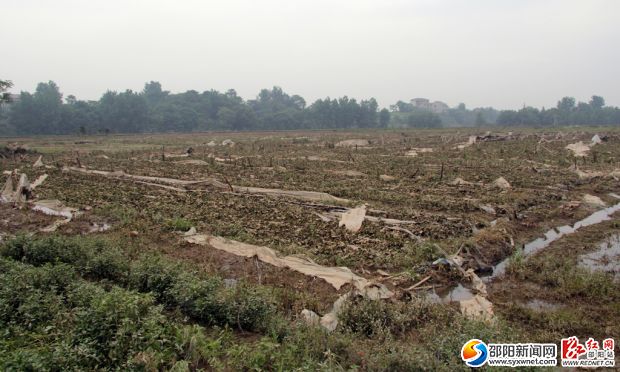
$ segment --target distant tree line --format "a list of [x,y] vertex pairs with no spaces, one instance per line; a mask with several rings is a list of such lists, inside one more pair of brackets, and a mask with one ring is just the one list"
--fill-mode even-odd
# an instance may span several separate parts
[[564,97],[558,102],[556,107],[548,109],[543,108],[540,110],[533,107],[524,107],[519,110],[507,110],[501,111],[497,119],[497,124],[507,126],[548,126],[571,125],[587,124],[592,125],[615,125],[620,124],[620,108],[605,106],[605,101],[603,97],[594,95],[588,103],[582,102],[576,103],[575,99],[571,97]]
[[107,92],[97,101],[82,101],[71,95],[64,98],[57,85],[51,81],[38,84],[34,93],[23,92],[10,103],[2,106],[4,125],[0,125],[0,134],[70,134],[164,132],[184,132],[214,130],[263,130],[345,128],[367,128],[386,127],[389,121],[389,111],[379,110],[377,101],[373,98],[360,101],[346,97],[335,99],[320,99],[308,106],[302,96],[286,94],[280,87],[261,90],[255,99],[245,101],[232,89],[223,93],[213,90],[200,93],[192,90],[183,93],[173,94],[164,90],[158,82],[146,83],[143,91]]
[[398,101],[396,104],[389,106],[392,113],[392,120],[389,126],[396,127],[430,128],[451,127],[467,127],[494,124],[499,115],[499,111],[491,107],[485,108],[476,108],[472,110],[467,109],[464,103],[460,103],[457,107],[438,112],[434,112],[427,110],[416,108],[413,104],[401,101]]
[[557,108],[540,110],[529,107],[516,111],[510,110],[500,111],[490,108],[467,109],[464,104],[438,113],[416,108],[409,103],[399,101],[388,109],[380,109],[375,98],[359,101],[349,97],[319,99],[309,105],[301,96],[288,94],[278,87],[261,90],[255,99],[244,100],[232,89],[222,93],[214,90],[199,92],[192,90],[175,94],[163,90],[160,83],[152,81],[146,84],[140,93],[129,90],[123,92],[107,91],[96,101],[83,101],[70,94],[64,98],[55,82],[39,83],[34,93],[22,92],[18,95],[10,95],[6,92],[12,85],[10,81],[0,81],[0,135],[59,134],[93,134],[159,132],[183,132],[217,130],[262,130],[411,127],[418,128],[436,128],[445,126],[520,125],[536,126],[592,124],[620,124],[620,110],[615,107],[606,107],[602,97],[593,96],[591,102],[575,104],[574,98],[565,97],[559,102]]

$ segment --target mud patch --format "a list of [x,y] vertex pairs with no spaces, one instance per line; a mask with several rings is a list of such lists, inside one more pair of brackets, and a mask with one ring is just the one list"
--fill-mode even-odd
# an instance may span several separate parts
[[[186,244],[170,253],[172,256],[192,263],[201,267],[207,272],[212,272],[228,279],[243,279],[252,283],[291,290],[297,293],[311,293],[312,299],[295,305],[291,308],[291,313],[300,313],[305,307],[320,313],[329,311],[334,301],[338,299],[340,295],[330,284],[319,278],[309,276],[284,268],[280,268],[261,262],[255,258],[240,257],[227,252],[192,244]],[[344,293],[349,290],[350,286],[342,287],[340,292]]]
[[[248,244],[216,236],[202,235],[194,235],[185,238],[186,242],[210,247],[230,253],[241,257],[256,258],[263,262],[277,267],[290,269],[312,277],[318,277],[324,280],[330,284],[337,290],[348,284],[352,285],[359,290],[363,290],[373,284],[368,280],[359,276],[346,267],[329,267],[320,265],[307,258],[298,256],[293,256],[279,257],[277,252],[267,247]],[[391,292],[384,288],[383,298],[388,298],[392,296]]]
[[56,219],[52,216],[45,215],[41,213],[36,213],[15,208],[7,204],[0,203],[0,230],[4,233],[12,235],[22,232],[36,231],[43,227],[52,223]]

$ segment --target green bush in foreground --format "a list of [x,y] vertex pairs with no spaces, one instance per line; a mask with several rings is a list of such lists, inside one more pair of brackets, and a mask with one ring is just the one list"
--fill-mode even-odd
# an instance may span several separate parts
[[129,267],[126,259],[119,248],[99,240],[94,240],[74,238],[50,237],[41,239],[34,239],[23,236],[19,236],[6,242],[0,250],[0,255],[9,258],[36,266],[40,266],[47,263],[53,264],[60,263],[69,264],[84,277],[95,280],[107,279],[116,282],[124,282]]
[[226,325],[244,330],[265,330],[269,324],[270,318],[275,312],[275,308],[272,302],[271,295],[256,287],[240,284],[231,288],[226,288],[222,280],[216,277],[202,278],[197,274],[186,270],[179,265],[165,260],[159,257],[146,257],[136,261],[132,264],[129,276],[129,284],[131,288],[143,292],[151,292],[158,301],[170,307],[177,307],[186,315],[198,321],[211,325]]
[[[415,298],[409,303],[394,303],[355,298],[345,304],[338,329],[331,334],[319,327],[309,327],[284,318],[276,309],[274,296],[267,288],[240,283],[227,288],[220,278],[202,274],[158,256],[148,255],[131,260],[111,242],[79,238],[54,237],[38,239],[19,237],[3,243],[0,251],[0,297],[0,370],[195,370],[201,368],[220,370],[333,370],[358,369],[371,371],[446,370],[464,369],[459,357],[460,346],[469,338],[476,337],[500,342],[514,340],[516,333],[499,323],[491,325],[466,320],[449,308],[430,304]],[[195,323],[190,325],[181,324],[180,319]],[[245,337],[247,331],[254,332],[251,337]],[[208,332],[203,326],[212,327]]]
[[210,325],[230,326],[234,328],[253,331],[266,329],[275,310],[271,294],[256,287],[242,284],[227,289],[219,277],[203,277],[179,265],[155,256],[144,256],[129,264],[127,258],[119,248],[105,241],[80,238],[51,237],[40,239],[27,238],[23,236],[7,241],[0,250],[0,255],[18,261],[36,266],[47,264],[62,264],[74,270],[85,278],[93,280],[109,280],[116,284],[140,292],[152,294],[157,302],[169,308],[178,308],[186,315],[197,321]]
[[0,334],[0,370],[8,370],[125,369],[141,369],[148,364],[156,368],[170,367],[179,360],[187,358],[196,363],[196,353],[186,341],[189,333],[203,335],[203,330],[199,327],[188,328],[167,319],[160,306],[155,305],[152,296],[114,287],[107,291],[101,287],[79,278],[71,268],[64,264],[37,267],[0,259],[0,326],[5,331]]

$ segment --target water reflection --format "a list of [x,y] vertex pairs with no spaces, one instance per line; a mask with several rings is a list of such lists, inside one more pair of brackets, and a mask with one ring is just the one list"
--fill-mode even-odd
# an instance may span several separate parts
[[[611,219],[611,215],[619,211],[620,211],[620,203],[616,204],[616,205],[600,210],[577,222],[572,227],[567,225],[552,229],[548,231],[544,234],[544,238],[539,238],[531,242],[524,245],[523,250],[523,254],[527,256],[537,252],[549,246],[550,244],[564,236],[575,232],[581,228],[600,223]],[[508,257],[496,265],[492,273],[486,280],[495,278],[505,273],[506,267],[510,261],[510,257]]]

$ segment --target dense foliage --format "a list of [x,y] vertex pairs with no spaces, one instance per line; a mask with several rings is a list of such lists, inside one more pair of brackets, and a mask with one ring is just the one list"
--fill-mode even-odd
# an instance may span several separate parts
[[232,89],[222,93],[214,90],[199,92],[192,90],[182,93],[173,94],[164,90],[158,82],[147,82],[141,92],[128,91],[122,92],[107,91],[98,101],[82,101],[71,95],[64,98],[58,86],[53,81],[38,84],[35,93],[23,92],[17,96],[10,96],[5,91],[11,87],[10,81],[0,81],[0,135],[61,134],[94,134],[160,132],[185,132],[215,130],[280,130],[303,129],[370,128],[435,128],[445,126],[519,125],[536,126],[579,125],[607,125],[620,123],[620,108],[606,107],[603,97],[593,96],[589,103],[575,103],[574,98],[564,97],[555,108],[538,110],[529,106],[517,111],[511,110],[500,111],[490,108],[467,109],[464,104],[438,112],[416,108],[412,104],[399,101],[388,109],[381,109],[374,98],[359,101],[348,97],[319,99],[309,105],[301,96],[288,94],[278,87],[261,90],[255,99],[245,101]]
[[10,104],[4,106],[4,125],[0,125],[0,134],[92,134],[158,132],[182,132],[216,130],[276,130],[306,128],[369,128],[387,125],[390,113],[386,110],[379,113],[377,101],[373,98],[359,102],[346,96],[338,99],[320,99],[308,107],[302,97],[285,93],[281,88],[263,89],[254,100],[245,101],[232,89],[224,93],[212,90],[203,92],[191,91],[175,94],[163,90],[158,82],[146,83],[142,92],[116,92],[108,91],[97,101],[81,101],[70,95],[64,99],[57,85],[51,81],[47,83],[40,83],[34,93],[23,92]]
[[[319,327],[309,327],[285,318],[276,300],[277,296],[266,287],[241,283],[227,284],[219,278],[194,271],[188,267],[153,255],[144,255],[133,259],[113,242],[80,237],[70,238],[53,237],[35,238],[21,236],[11,239],[0,245],[0,369],[4,371],[117,370],[347,370],[351,369],[399,371],[423,369],[444,370],[464,369],[459,356],[460,345],[472,335],[508,341],[514,337],[514,331],[499,325],[490,326],[466,320],[447,308],[418,301],[396,304],[356,299],[345,307],[338,330],[329,334]],[[405,336],[414,329],[428,342],[413,344],[396,339]],[[431,336],[440,328],[446,335],[439,338]],[[247,337],[248,331],[259,337]]]

